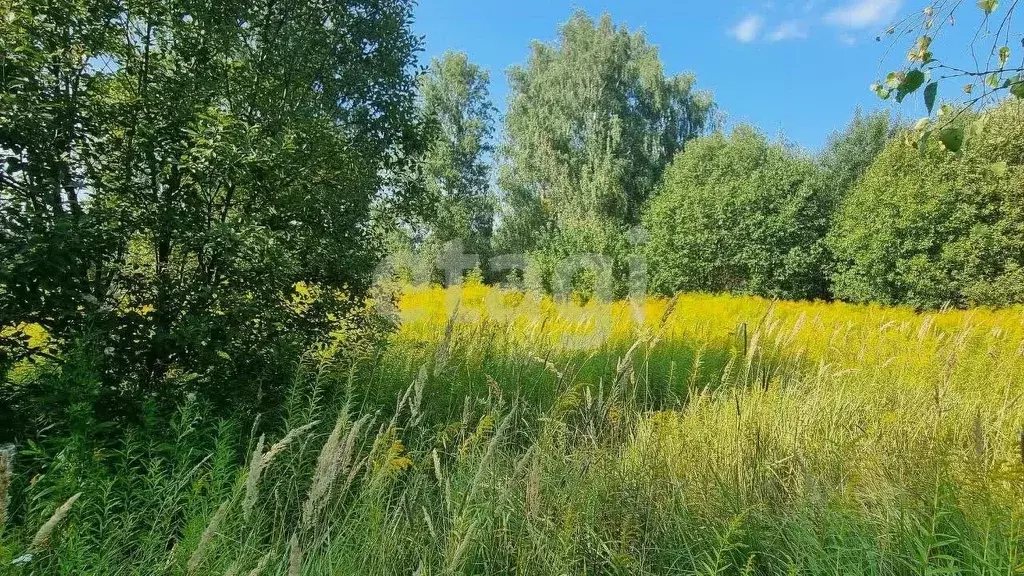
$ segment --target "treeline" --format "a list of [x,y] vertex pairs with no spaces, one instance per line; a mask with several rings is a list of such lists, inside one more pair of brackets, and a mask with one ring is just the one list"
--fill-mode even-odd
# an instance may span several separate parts
[[749,128],[737,128],[729,137],[718,134],[692,141],[670,166],[644,220],[652,240],[646,248],[656,289],[666,293],[682,290],[742,292],[781,298],[828,298],[924,308],[1011,305],[1024,301],[1021,236],[1023,106],[1010,100],[994,110],[955,120],[967,126],[968,140],[960,151],[952,154],[938,141],[918,141],[913,130],[892,126],[884,113],[858,119],[833,138],[820,158],[811,158],[769,141]]
[[[1022,109],[1014,99],[981,114],[964,113],[953,121],[968,136],[954,154],[939,138],[921,138],[928,126],[905,127],[884,112],[856,116],[845,129],[836,132],[819,154],[811,154],[741,125],[725,133],[711,95],[696,89],[693,76],[666,76],[655,47],[605,16],[596,22],[580,12],[562,27],[557,43],[533,43],[527,63],[509,70],[510,92],[500,140],[492,151],[486,144],[492,117],[485,88],[487,77],[461,54],[449,54],[435,61],[424,81],[425,110],[436,110],[439,102],[462,102],[441,115],[442,129],[429,157],[457,158],[449,150],[475,154],[476,162],[442,163],[465,176],[439,175],[429,163],[425,182],[461,208],[435,215],[412,244],[429,247],[427,264],[444,241],[461,240],[467,253],[480,254],[484,277],[495,282],[514,276],[530,288],[550,292],[564,289],[556,271],[561,261],[597,254],[571,278],[572,289],[586,297],[594,293],[598,276],[613,277],[614,295],[622,297],[631,289],[630,262],[643,260],[649,288],[666,295],[681,291],[731,292],[791,299],[836,299],[927,307],[1016,304],[1024,300],[1020,234]],[[488,255],[525,254],[524,270],[507,272],[508,261],[489,267]],[[405,268],[413,279],[429,278],[429,270]],[[465,223],[497,223],[489,243],[490,230]]]

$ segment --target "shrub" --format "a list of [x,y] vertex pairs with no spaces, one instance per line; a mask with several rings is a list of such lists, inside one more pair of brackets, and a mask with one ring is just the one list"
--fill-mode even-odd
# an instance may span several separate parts
[[918,150],[899,138],[890,143],[844,202],[828,241],[838,263],[833,278],[835,296],[859,302],[902,303],[928,309],[945,305],[1001,305],[1024,302],[1024,237],[1022,231],[1024,212],[1024,125],[1020,103],[1007,103],[980,116],[958,120],[969,128],[967,141],[959,153],[950,153],[934,138]]
[[677,157],[666,172],[660,193],[654,198],[643,220],[650,237],[647,252],[652,288],[665,294],[680,291],[736,292],[787,298],[811,298],[825,296],[823,235],[827,229],[831,203],[815,163],[781,144],[773,144],[751,127],[738,127],[731,135],[717,134],[693,142]]

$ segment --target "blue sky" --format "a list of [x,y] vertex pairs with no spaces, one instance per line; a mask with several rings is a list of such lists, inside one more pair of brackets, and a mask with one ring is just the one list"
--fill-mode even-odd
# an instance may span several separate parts
[[[694,72],[700,88],[712,90],[730,125],[751,122],[771,137],[781,136],[809,150],[818,150],[831,132],[847,124],[857,106],[867,110],[890,105],[878,100],[867,88],[894,65],[892,58],[883,62],[887,44],[874,41],[895,19],[924,8],[924,0],[768,0],[708,1],[686,0],[501,0],[421,0],[416,12],[415,30],[426,37],[425,61],[450,49],[465,51],[471,60],[491,71],[493,96],[499,111],[504,112],[507,87],[504,72],[509,66],[525,62],[531,40],[555,41],[558,27],[579,7],[596,16],[606,11],[631,29],[643,29],[651,43],[658,45],[667,73]],[[923,106],[915,102],[898,109],[904,117],[915,118],[924,115]],[[959,33],[967,33],[966,26],[958,25]],[[909,42],[899,48],[905,55]]]

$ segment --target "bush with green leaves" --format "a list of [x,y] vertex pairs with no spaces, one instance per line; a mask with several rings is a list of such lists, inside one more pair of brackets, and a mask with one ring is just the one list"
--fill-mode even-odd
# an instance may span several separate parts
[[564,228],[554,228],[541,246],[529,254],[525,274],[526,288],[539,293],[553,294],[561,298],[575,296],[585,301],[595,298],[605,301],[615,298],[622,298],[627,295],[630,277],[629,260],[634,251],[629,229],[600,218],[578,218],[571,221],[571,225]]
[[731,292],[786,298],[816,298],[828,295],[823,270],[826,255],[823,240],[829,223],[832,201],[818,166],[810,159],[780,143],[772,143],[751,127],[739,126],[729,136],[719,133],[691,142],[666,171],[662,187],[649,206],[642,223],[649,238],[646,248],[651,285],[655,291],[668,294],[678,291]]
[[[149,2],[13,0],[0,21],[0,319],[0,369],[25,362],[51,363],[39,374],[74,372],[66,352],[79,349],[88,359],[88,390],[75,395],[114,415],[138,415],[148,403],[171,407],[191,392],[225,407],[276,404],[299,355],[315,342],[325,340],[367,288],[381,248],[370,227],[370,207],[380,201],[403,207],[418,196],[418,188],[406,185],[410,159],[420,145],[413,70],[420,41],[411,31],[409,0],[318,2],[295,0],[268,3],[248,1]],[[4,377],[0,404],[36,405],[24,396],[33,386],[12,384]],[[31,346],[19,328],[40,325],[49,336],[41,346]],[[41,412],[33,429],[61,422],[61,414]],[[0,439],[13,433],[6,420],[0,426]]]
[[828,240],[838,262],[833,280],[836,297],[858,302],[901,303],[923,308],[976,305],[1002,305],[1024,302],[1024,106],[1017,102],[1011,101],[980,115],[964,115],[956,121],[968,136],[958,153],[950,153],[942,143],[933,138],[916,147],[918,140],[913,132],[891,142],[845,201]]

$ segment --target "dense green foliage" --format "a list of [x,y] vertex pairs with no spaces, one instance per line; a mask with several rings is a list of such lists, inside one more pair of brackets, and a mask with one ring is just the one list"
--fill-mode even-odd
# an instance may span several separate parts
[[899,139],[891,142],[866,174],[863,182],[852,190],[839,215],[830,239],[838,264],[834,290],[838,297],[860,302],[904,303],[927,308],[976,304],[1001,305],[1024,302],[1024,180],[1024,108],[1018,102],[1009,102],[976,118],[959,120],[968,127],[969,138],[960,153],[950,154],[934,139],[922,152]]
[[434,202],[434,212],[422,234],[423,240],[433,246],[427,250],[436,253],[446,242],[459,241],[466,253],[479,255],[484,260],[489,252],[493,222],[494,204],[490,188],[491,172],[488,155],[492,153],[491,143],[493,107],[489,98],[489,74],[468,60],[464,53],[450,52],[434,60],[420,81],[423,115],[436,131],[422,160],[424,183]]
[[824,273],[825,253],[823,243],[833,202],[820,171],[813,161],[779,144],[772,144],[752,128],[738,127],[729,137],[719,134],[693,141],[666,171],[661,191],[655,196],[643,221],[650,238],[646,248],[652,289],[669,294],[679,291],[732,292],[791,298],[816,298],[828,293]]
[[[86,419],[138,414],[145,403],[169,408],[191,393],[223,406],[273,406],[300,355],[315,342],[324,341],[367,286],[379,250],[368,225],[371,206],[385,190],[395,206],[414,198],[415,188],[402,183],[417,142],[412,67],[419,42],[408,30],[412,3],[404,0],[323,2],[307,1],[120,2],[99,0],[56,2],[20,0],[6,3],[0,23],[0,153],[0,319],[3,366],[26,361],[48,363],[24,382],[4,381],[1,438],[23,426],[37,429],[69,419],[65,412],[77,408]],[[42,346],[30,346],[17,326],[38,324],[49,337]]]
[[620,268],[624,264],[623,237],[626,230],[638,223],[644,204],[661,178],[662,171],[687,141],[702,133],[713,123],[711,97],[694,89],[694,78],[689,75],[666,76],[657,51],[643,36],[616,25],[607,14],[597,22],[578,12],[561,29],[557,44],[533,43],[527,63],[509,71],[510,92],[498,180],[507,200],[498,242],[501,250],[519,252],[539,250],[543,285],[550,289],[554,261],[570,254],[598,254],[612,258]]
[[898,133],[898,123],[893,121],[888,111],[880,111],[864,115],[858,108],[850,123],[842,130],[831,135],[819,159],[822,168],[825,172],[826,183],[831,189],[835,200],[841,200],[850,189],[857,183],[891,139]]

